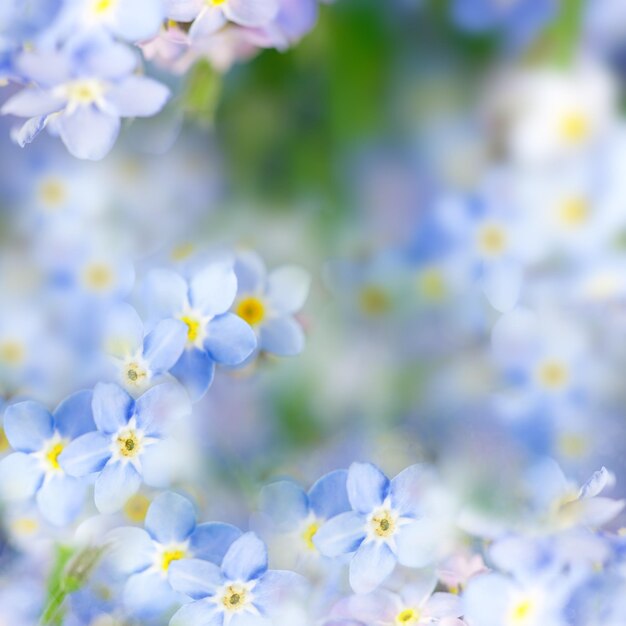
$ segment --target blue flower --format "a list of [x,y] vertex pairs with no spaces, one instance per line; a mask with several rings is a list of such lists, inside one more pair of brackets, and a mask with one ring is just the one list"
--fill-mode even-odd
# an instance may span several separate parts
[[254,328],[258,336],[258,348],[263,351],[281,356],[290,356],[299,354],[304,346],[304,335],[301,327],[293,315],[300,310],[307,297],[310,284],[310,276],[304,269],[294,266],[284,266],[276,269],[268,274],[261,258],[255,253],[249,252],[238,255],[235,266],[238,282],[237,296],[233,310]]
[[454,0],[452,7],[452,16],[456,23],[461,27],[471,32],[481,32],[497,29],[503,30],[507,37],[507,43],[519,46],[527,43],[556,15],[558,4],[555,0],[517,0],[513,2],[502,2],[498,0]]
[[187,327],[182,321],[171,319],[161,320],[153,330],[144,337],[144,327],[136,311],[129,305],[122,303],[110,311],[106,324],[104,346],[112,361],[115,377],[131,395],[137,396],[158,381],[159,377],[170,370],[180,357],[187,339]]
[[266,626],[270,618],[280,611],[282,601],[293,596],[301,584],[301,577],[290,571],[268,570],[268,558],[266,546],[254,533],[248,532],[238,539],[228,548],[220,567],[211,562],[197,559],[174,562],[169,569],[169,579],[174,589],[195,600],[183,606],[171,619],[170,626]]
[[408,467],[391,481],[374,465],[367,463],[353,463],[349,469],[347,481],[347,491],[352,510],[330,519],[316,534],[313,541],[322,554],[331,557],[350,554],[350,584],[356,593],[368,593],[380,585],[392,572],[398,562],[408,567],[420,567],[428,564],[432,556],[428,550],[420,549],[418,537],[425,522],[420,498],[428,481],[428,473],[423,466],[415,465]]
[[327,520],[351,509],[346,490],[347,470],[335,470],[317,480],[307,493],[296,483],[289,481],[280,481],[264,487],[261,493],[261,510],[270,521],[275,532],[288,535],[295,547],[297,552],[304,555],[317,555],[318,552],[314,542],[314,538],[319,529]]
[[192,22],[189,33],[192,40],[212,35],[229,21],[248,27],[261,27],[270,23],[277,14],[279,7],[278,0],[223,0],[219,2],[206,3],[201,0],[167,0],[166,11],[168,17],[176,21],[185,22]]
[[138,117],[154,115],[163,107],[169,96],[169,89],[152,79],[134,74],[137,61],[135,54],[122,44],[114,42],[103,32],[87,34],[80,34],[69,40],[60,52],[35,51],[23,53],[16,62],[24,74],[34,85],[22,90],[5,102],[0,112],[30,118],[14,136],[20,146],[29,143],[47,126],[60,137],[71,154],[81,159],[100,160],[110,151],[119,133],[121,117]]
[[0,485],[3,496],[8,499],[25,499],[35,496],[39,509],[46,520],[56,525],[66,525],[75,519],[81,510],[85,494],[85,482],[66,472],[60,462],[60,456],[72,442],[94,428],[91,406],[92,392],[83,390],[72,395],[60,404],[52,414],[42,405],[33,401],[25,401],[10,406],[5,410],[4,429],[8,440],[15,451],[0,462]]
[[177,273],[167,270],[153,270],[147,277],[144,292],[147,309],[155,321],[170,318],[183,321],[187,328],[187,343],[182,355],[171,371],[187,388],[193,400],[197,400],[204,395],[212,381],[215,363],[233,366],[240,364],[251,354],[256,345],[256,339],[251,327],[238,316],[228,312],[234,300],[237,288],[237,280],[231,263],[219,261],[210,264],[193,275],[189,282]]
[[241,536],[241,530],[228,524],[212,523],[197,525],[194,507],[185,497],[167,491],[155,499],[148,509],[145,521],[145,530],[134,527],[126,527],[113,530],[107,537],[106,542],[110,547],[106,557],[117,570],[131,575],[126,584],[124,594],[124,604],[134,615],[145,618],[162,614],[168,608],[180,603],[185,598],[173,590],[168,580],[168,572],[173,563],[195,558],[220,564],[231,544]]
[[92,407],[96,430],[82,435],[69,444],[60,455],[59,464],[69,475],[79,477],[97,473],[95,484],[95,504],[101,513],[117,512],[139,488],[142,482],[155,486],[166,486],[169,482],[167,471],[165,437],[170,423],[177,418],[190,413],[189,401],[181,387],[174,383],[163,383],[152,388],[135,400],[118,385],[110,383],[99,383],[94,389]]

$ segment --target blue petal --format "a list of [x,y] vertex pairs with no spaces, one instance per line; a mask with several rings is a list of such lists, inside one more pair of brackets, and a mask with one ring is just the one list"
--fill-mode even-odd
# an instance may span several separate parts
[[363,513],[369,513],[377,507],[381,505],[387,496],[389,488],[389,480],[377,467],[370,463],[353,463],[349,468],[346,486],[349,500],[354,510]]
[[79,159],[100,160],[111,150],[119,133],[120,125],[120,117],[104,113],[92,106],[88,106],[80,106],[70,114],[64,113],[59,116],[56,121],[61,139],[71,154]]
[[105,351],[111,355],[121,358],[136,354],[142,346],[144,337],[144,327],[140,317],[135,309],[129,304],[123,302],[116,305],[106,314],[103,343]]
[[171,587],[167,579],[158,572],[148,570],[132,575],[128,580],[124,589],[124,605],[131,614],[137,617],[146,619],[160,616],[163,612],[180,604],[181,597]]
[[416,517],[421,514],[423,506],[422,501],[431,478],[429,470],[424,465],[416,464],[406,468],[391,481],[390,490],[391,505],[403,515]]
[[370,592],[377,588],[393,571],[395,568],[397,560],[390,547],[385,542],[371,541],[361,546],[352,559],[350,563],[349,574],[350,585],[355,592],[361,594]]
[[46,480],[38,492],[36,497],[38,506],[44,518],[54,525],[65,526],[74,521],[80,513],[85,499],[86,487],[84,482],[71,476],[59,475]]
[[266,546],[255,533],[249,532],[243,535],[231,545],[223,560],[222,566],[222,570],[225,576],[230,580],[234,580],[249,581],[260,577],[267,570],[268,562],[268,558]]
[[249,294],[262,292],[265,288],[266,274],[266,269],[262,258],[256,252],[250,251],[238,253],[235,264],[235,271],[238,282],[238,294]]
[[192,306],[202,311],[204,315],[213,316],[223,314],[231,307],[237,292],[237,280],[230,262],[214,262],[194,276],[190,285],[190,297]]
[[205,341],[204,346],[212,359],[219,363],[233,366],[241,363],[255,350],[257,343],[256,335],[250,326],[241,318],[231,313],[226,313],[211,320],[207,326],[208,335]]
[[313,537],[313,541],[315,545],[322,554],[329,557],[335,557],[353,552],[360,546],[366,535],[366,520],[364,516],[356,512],[350,511],[339,515],[329,520],[321,527]]
[[304,349],[304,334],[301,327],[296,320],[291,317],[281,317],[272,319],[264,323],[260,329],[259,348],[265,351],[280,356],[294,356],[299,354]]
[[53,416],[56,428],[61,435],[70,440],[96,429],[92,414],[92,401],[93,393],[89,390],[85,390],[74,393],[63,401],[56,409]]
[[189,500],[175,493],[167,492],[159,496],[153,501],[148,509],[145,521],[145,528],[160,544],[185,541],[193,531],[196,525],[196,515],[194,507]]
[[287,315],[292,314],[301,309],[305,302],[309,291],[311,280],[310,274],[305,270],[297,266],[283,266],[272,271],[268,276],[267,297],[273,311],[281,315]]
[[71,476],[80,477],[92,473],[101,471],[112,454],[111,447],[111,437],[96,431],[81,436],[68,444],[64,449],[59,456],[58,461],[63,470]]
[[264,615],[271,615],[288,600],[294,597],[299,587],[305,588],[305,579],[300,575],[290,571],[268,570],[260,579],[254,587],[254,603]]
[[175,443],[169,439],[163,439],[152,443],[146,447],[142,453],[141,460],[142,473],[144,482],[148,485],[157,488],[167,488],[172,482],[173,477],[176,471],[176,457],[180,455],[180,449],[176,449]]
[[153,374],[157,375],[167,371],[177,362],[181,355],[186,343],[187,337],[187,328],[185,324],[179,320],[167,319],[158,323],[154,330],[149,333],[145,339],[144,344],[144,357],[148,364]]
[[135,415],[138,427],[142,429],[150,436],[160,436],[172,422],[191,414],[191,405],[188,395],[183,387],[176,382],[172,381],[157,385],[144,393],[135,403]]
[[260,502],[261,510],[272,522],[278,532],[290,532],[296,529],[309,514],[309,501],[307,495],[299,485],[290,481],[280,481],[263,487],[260,496]]
[[200,399],[207,391],[212,381],[215,367],[215,363],[206,352],[195,348],[190,348],[184,350],[179,360],[171,370],[171,372],[186,388],[191,398],[194,402]]
[[[183,606],[171,618],[169,626],[223,626],[224,612],[218,612],[213,598],[207,598]],[[172,567],[177,565],[173,563]]]
[[213,563],[195,558],[176,561],[171,564],[168,571],[168,577],[172,588],[196,600],[209,596],[215,595],[216,588],[222,584],[222,576],[220,568]]
[[170,92],[166,86],[156,80],[146,77],[132,75],[117,84],[106,94],[107,102],[113,105],[117,114],[122,117],[145,117],[154,115],[160,111],[169,98]]
[[184,278],[175,272],[168,270],[152,270],[148,274],[142,288],[142,299],[145,303],[146,309],[149,319],[155,321],[180,315],[188,304],[188,285]]
[[23,500],[32,497],[42,484],[44,476],[44,472],[38,459],[31,455],[18,452],[10,455],[0,461],[0,493],[5,500]]
[[226,553],[232,544],[242,536],[242,532],[236,527],[229,524],[217,522],[211,522],[198,525],[190,538],[190,550],[194,556],[214,563],[220,566]]
[[105,540],[107,547],[105,557],[115,571],[128,575],[144,570],[154,563],[156,556],[156,550],[155,545],[149,534],[144,529],[133,527],[116,528],[106,535]]
[[348,472],[345,470],[337,470],[327,474],[319,479],[311,488],[308,495],[311,508],[317,517],[323,519],[329,519],[339,514],[350,510],[351,506],[348,498],[346,484]]
[[4,420],[4,428],[8,441],[14,449],[24,452],[34,452],[40,450],[46,441],[53,436],[53,418],[49,411],[42,405],[33,401],[26,401],[11,405],[6,410]]
[[119,462],[114,462],[106,465],[97,479],[95,484],[94,497],[96,506],[100,512],[105,514],[114,513],[120,510],[131,496],[137,492],[141,484],[141,477],[132,464]]
[[116,384],[112,383],[99,383],[94,387],[92,406],[94,420],[99,430],[107,434],[113,434],[126,425],[131,415],[133,407],[133,400],[129,394]]

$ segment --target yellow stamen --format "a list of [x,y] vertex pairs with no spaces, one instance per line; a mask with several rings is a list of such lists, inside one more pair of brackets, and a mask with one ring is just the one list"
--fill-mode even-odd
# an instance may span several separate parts
[[441,271],[435,267],[423,269],[419,276],[418,283],[419,291],[427,298],[431,300],[442,300],[446,293],[446,288],[444,279]]
[[506,249],[507,243],[507,236],[505,231],[499,226],[494,224],[483,226],[478,235],[478,246],[480,251],[484,254],[491,256],[495,256],[502,253]]
[[374,532],[378,537],[385,538],[390,536],[396,531],[396,522],[390,511],[386,510],[381,510],[372,517],[371,522]]
[[171,563],[178,560],[185,558],[186,554],[184,550],[180,549],[172,549],[164,551],[161,558],[161,567],[163,571],[167,571]]
[[314,551],[317,549],[313,541],[314,537],[318,531],[320,526],[318,522],[311,522],[306,528],[302,534],[302,537],[308,549]]
[[110,11],[114,6],[117,0],[96,0],[93,6],[93,10],[96,15],[101,15]]
[[0,342],[0,362],[13,366],[19,365],[25,359],[25,351],[23,345],[16,341],[8,341]]
[[65,86],[65,90],[68,100],[76,104],[84,105],[91,104],[102,98],[105,91],[105,86],[101,81],[93,79],[86,79],[73,81]]
[[563,116],[558,127],[562,136],[569,144],[578,144],[585,140],[589,135],[590,131],[589,121],[586,115],[578,111],[572,111]]
[[85,270],[84,276],[87,286],[96,291],[103,291],[109,288],[113,283],[114,277],[112,271],[107,265],[99,263],[95,263],[88,266]]
[[567,382],[569,377],[567,367],[559,361],[549,360],[542,364],[539,368],[538,373],[538,377],[541,383],[546,387],[555,390],[563,387]]
[[130,362],[126,367],[126,377],[128,383],[136,386],[140,385],[147,376],[147,371],[136,362]]
[[560,208],[559,217],[563,224],[569,227],[576,227],[581,225],[587,220],[589,212],[588,204],[584,198],[572,198],[565,201]]
[[128,430],[122,433],[117,436],[117,443],[120,455],[126,458],[133,458],[141,451],[141,442],[136,432]]
[[396,619],[396,623],[403,626],[409,624],[413,624],[419,621],[420,615],[419,611],[410,608],[402,611],[397,615]]
[[134,523],[138,524],[142,523],[145,519],[150,502],[150,501],[144,494],[136,494],[128,499],[124,506],[123,510],[127,518]]
[[534,606],[532,600],[526,599],[515,604],[511,612],[511,617],[510,622],[516,626],[521,626],[529,621],[532,615]]
[[222,597],[222,605],[229,611],[237,612],[243,608],[246,602],[247,591],[243,586],[234,584],[227,587],[223,596]]
[[180,319],[187,325],[187,335],[188,341],[193,343],[198,339],[200,332],[201,322],[196,318],[187,315],[183,315]]
[[64,444],[61,442],[57,442],[48,449],[45,454],[45,458],[48,464],[52,469],[56,470],[60,470],[60,465],[58,461],[58,458],[64,448]]
[[391,306],[391,300],[387,292],[381,287],[377,285],[366,285],[361,290],[359,294],[359,304],[361,309],[365,314],[373,316],[379,316],[384,314],[390,310]]
[[8,450],[10,446],[4,430],[4,429],[0,427],[0,453],[2,453]]
[[[175,247],[171,252],[171,259],[174,261],[181,261],[189,257],[193,253],[195,246],[191,243],[186,243]],[[176,25],[175,21],[173,25]]]
[[67,195],[65,187],[62,181],[52,178],[50,178],[43,181],[40,186],[40,196],[41,200],[46,206],[55,208],[62,204],[66,199]]
[[263,303],[258,297],[250,296],[241,300],[237,306],[236,314],[249,324],[253,326],[262,322],[265,316],[265,307]]

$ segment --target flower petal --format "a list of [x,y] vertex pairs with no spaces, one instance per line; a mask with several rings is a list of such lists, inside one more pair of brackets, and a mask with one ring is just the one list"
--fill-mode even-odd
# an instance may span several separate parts
[[206,351],[195,348],[189,348],[184,350],[179,360],[171,370],[171,372],[185,387],[192,401],[196,402],[206,393],[213,379],[215,364]]
[[349,511],[352,507],[348,498],[346,485],[348,472],[345,470],[337,470],[327,474],[319,479],[310,489],[308,495],[311,508],[317,517],[323,519],[329,519],[341,513]]
[[283,266],[271,272],[268,277],[267,296],[273,310],[282,315],[292,314],[301,309],[305,302],[309,291],[311,280],[310,274],[305,270],[297,266]]
[[44,472],[38,459],[31,455],[17,452],[8,456],[0,461],[0,495],[7,500],[24,500],[32,497],[42,484],[44,476]]
[[221,564],[226,553],[232,544],[242,536],[242,532],[236,527],[229,524],[217,522],[211,522],[198,525],[195,529],[190,538],[190,549],[193,555],[204,560],[211,561],[217,565]]
[[258,578],[267,570],[268,562],[267,547],[255,533],[249,532],[243,535],[232,544],[224,557],[222,565],[222,570],[225,576],[230,580],[235,580],[248,581]]
[[80,106],[73,112],[69,114],[65,113],[59,116],[56,121],[61,139],[71,154],[79,159],[100,160],[111,150],[118,136],[120,127],[120,117],[104,113],[91,106]]
[[75,393],[66,398],[56,409],[53,416],[56,428],[62,436],[69,439],[73,439],[86,433],[97,429],[92,414],[92,402],[93,394],[91,390],[84,390]]
[[85,499],[86,487],[85,482],[71,476],[59,475],[46,480],[37,493],[37,503],[43,517],[51,523],[57,526],[66,526],[76,519],[80,513]]
[[110,383],[98,383],[94,388],[92,404],[93,414],[94,420],[99,430],[107,434],[113,434],[128,423],[131,416],[134,402],[129,394],[116,384]]
[[105,557],[115,571],[128,575],[141,571],[152,565],[155,559],[155,548],[154,543],[149,535],[144,529],[133,527],[122,527],[111,530],[105,537],[106,550]]
[[101,471],[111,456],[111,438],[99,432],[95,431],[81,436],[71,442],[66,446],[58,457],[58,461],[63,470],[70,476],[80,477],[92,473]]
[[386,476],[374,465],[370,463],[353,463],[349,468],[346,486],[349,500],[354,510],[365,514],[369,513],[382,504],[388,494],[390,483]]
[[6,410],[4,420],[4,428],[7,439],[14,449],[24,452],[34,452],[40,450],[46,441],[53,436],[53,417],[45,407],[37,402],[31,401],[26,401],[11,405]]
[[159,572],[147,570],[131,576],[126,583],[124,590],[124,605],[129,612],[136,617],[146,619],[158,617],[166,611],[180,604],[180,596],[171,587],[167,579]]
[[160,495],[153,501],[148,509],[145,521],[145,527],[152,537],[162,544],[185,541],[194,530],[196,523],[196,513],[194,507],[189,500],[175,493],[169,492]]
[[369,593],[375,589],[392,573],[395,568],[397,560],[390,547],[384,542],[371,541],[362,545],[357,551],[350,563],[349,574],[350,585],[356,593]]
[[274,530],[280,532],[287,532],[294,531],[309,514],[309,499],[303,489],[295,483],[290,481],[278,481],[264,487],[260,494],[260,509],[271,521],[274,525]]
[[301,327],[295,319],[291,317],[281,317],[267,320],[260,328],[259,348],[267,352],[280,356],[295,356],[301,353],[304,347],[305,338]]
[[129,463],[113,462],[105,466],[95,483],[94,497],[96,506],[100,512],[105,514],[114,513],[120,510],[129,498],[137,492],[141,484],[141,477],[133,465]]
[[[223,612],[217,612],[216,605],[212,597],[187,604],[181,607],[171,618],[169,626],[223,626]],[[170,570],[179,564],[175,563],[171,566]]]
[[356,551],[363,541],[366,535],[366,521],[364,516],[354,511],[350,511],[339,515],[326,522],[317,532],[313,537],[313,541],[315,545],[322,554],[329,557],[335,557]]
[[140,76],[129,76],[109,90],[106,95],[107,102],[112,104],[117,114],[121,117],[146,117],[153,116],[161,110],[170,96],[170,91],[165,85],[151,78]]
[[191,414],[191,404],[188,395],[183,387],[175,381],[157,385],[148,390],[135,401],[135,415],[138,427],[144,429],[148,435],[159,435],[165,432],[170,424],[181,418]]
[[272,21],[278,12],[279,6],[277,0],[229,0],[224,7],[224,13],[228,19],[243,26],[252,27],[257,27],[265,25]]
[[222,582],[222,576],[220,568],[213,563],[198,559],[184,559],[171,563],[168,573],[168,577],[172,588],[196,600],[209,596],[214,594],[216,589]]
[[196,274],[191,281],[190,288],[190,297],[192,306],[202,311],[204,315],[211,316],[219,315],[228,311],[234,300],[237,290],[237,280],[231,262],[214,262]]
[[180,357],[185,346],[187,338],[187,327],[183,322],[173,319],[166,319],[158,323],[154,329],[146,336],[144,344],[144,357],[154,375],[158,375],[171,369]]
[[250,326],[241,318],[231,313],[225,313],[214,318],[207,326],[208,335],[205,341],[204,346],[212,359],[218,363],[232,366],[239,365],[255,350],[257,342],[256,335]]
[[158,321],[165,318],[174,317],[180,314],[188,304],[188,285],[184,278],[172,270],[152,270],[148,274],[142,287],[142,299],[145,303],[148,318],[153,321]]

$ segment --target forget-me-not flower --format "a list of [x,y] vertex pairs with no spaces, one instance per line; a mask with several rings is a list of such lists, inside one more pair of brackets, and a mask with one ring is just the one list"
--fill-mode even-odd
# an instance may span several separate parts
[[197,525],[195,510],[191,502],[178,494],[167,492],[157,497],[148,508],[145,520],[145,530],[134,527],[123,527],[111,531],[105,540],[109,547],[107,558],[116,569],[130,575],[125,587],[124,604],[134,615],[144,618],[157,615],[181,601],[181,594],[174,591],[168,580],[168,574],[171,564],[193,558],[203,559],[220,564],[230,545],[242,535],[241,531],[232,525],[220,523],[208,523]]
[[115,383],[98,383],[94,389],[92,406],[94,419],[97,430],[84,434],[76,439],[64,449],[59,458],[59,463],[69,475],[80,477],[97,473],[95,484],[95,504],[101,513],[112,513],[119,510],[138,489],[143,481],[154,486],[166,486],[169,481],[166,447],[164,441],[170,422],[179,417],[190,413],[189,400],[183,389],[177,383],[164,383],[151,388],[136,400]]
[[0,462],[0,480],[2,495],[8,499],[24,499],[35,496],[39,509],[46,520],[57,525],[66,525],[76,518],[81,510],[85,494],[85,481],[67,473],[61,464],[59,457],[69,444],[94,428],[91,405],[92,395],[91,391],[80,391],[65,399],[52,414],[42,405],[33,401],[25,401],[9,406],[6,410],[4,420],[4,430],[9,443],[15,451]]

